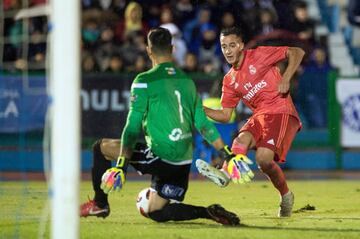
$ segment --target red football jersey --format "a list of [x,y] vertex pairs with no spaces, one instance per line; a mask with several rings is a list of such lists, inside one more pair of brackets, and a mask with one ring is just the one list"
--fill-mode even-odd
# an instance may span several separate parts
[[286,54],[288,47],[276,47],[262,46],[255,49],[245,50],[244,53],[244,57],[241,66],[236,70],[233,66],[224,77],[223,82],[221,102],[223,108],[235,108],[241,99],[253,112],[253,115],[266,114],[277,114],[279,113],[292,115],[299,119],[299,117],[291,98],[290,94],[283,95],[278,92],[278,85],[282,78],[282,77],[276,63],[286,58]]

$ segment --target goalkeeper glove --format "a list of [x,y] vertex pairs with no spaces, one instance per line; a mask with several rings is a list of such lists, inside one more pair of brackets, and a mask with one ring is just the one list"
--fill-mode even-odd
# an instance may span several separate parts
[[103,191],[107,194],[112,191],[120,191],[122,188],[125,182],[125,173],[124,166],[126,162],[126,161],[125,157],[121,156],[119,156],[118,161],[116,167],[109,168],[103,175],[102,177],[102,181],[100,186]]
[[237,155],[234,155],[230,148],[226,145],[223,149],[220,150],[220,156],[224,161],[223,167],[223,171],[227,172],[229,176],[235,184],[236,183],[241,183],[250,182],[254,176],[254,174],[248,165],[253,163],[252,162],[247,156],[241,154]]
[[221,149],[220,149],[218,153],[219,153],[219,157],[224,161],[228,162],[228,161],[235,156],[232,151],[231,148],[230,149],[228,145],[226,145]]

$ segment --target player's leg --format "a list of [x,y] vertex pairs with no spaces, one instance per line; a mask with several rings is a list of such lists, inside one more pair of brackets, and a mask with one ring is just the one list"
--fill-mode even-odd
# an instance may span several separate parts
[[256,161],[258,165],[260,170],[268,177],[276,189],[279,191],[280,195],[284,195],[289,192],[284,173],[278,165],[274,160],[275,153],[270,149],[269,148],[259,147],[256,152]]
[[224,209],[224,208],[217,204],[210,205],[209,207],[197,206],[182,203],[178,202],[174,203],[169,203],[170,201],[162,197],[155,191],[150,193],[149,206],[149,212],[148,214],[151,219],[158,222],[176,221],[180,221],[196,219],[202,218],[209,219],[213,220],[224,225],[239,225],[240,221],[237,215]]
[[[131,163],[139,172],[153,175],[152,176],[152,188],[156,191],[150,192],[149,205],[149,211],[148,216],[153,220],[159,222],[193,220],[191,219],[205,218],[213,220],[226,225],[239,225],[239,218],[233,213],[227,211],[219,205],[212,205],[208,207],[197,206],[181,203],[184,199],[188,186],[190,167],[190,165],[172,165],[164,162],[158,157],[152,153],[145,150],[141,159],[141,153],[137,153],[135,157],[134,156]],[[175,203],[170,203],[170,201],[178,201]]]
[[279,216],[291,216],[291,212],[294,201],[293,193],[289,189],[286,180],[285,175],[280,167],[275,161],[284,162],[292,141],[300,126],[298,120],[294,117],[287,115],[280,115],[265,115],[260,117],[259,120],[263,131],[261,139],[257,142],[256,161],[261,171],[266,174],[275,187],[279,191],[281,198],[280,209]]
[[116,139],[99,139],[94,143],[93,148],[93,156],[92,179],[92,183],[95,194],[94,198],[85,203],[81,205],[81,216],[85,217],[89,216],[106,217],[109,215],[110,211],[107,194],[104,193],[100,187],[101,183],[101,179],[106,170],[111,167],[111,160],[115,160],[119,153],[120,144],[120,140]]
[[108,205],[107,194],[106,195],[100,187],[102,175],[106,172],[107,169],[111,168],[111,160],[116,160],[119,154],[120,146],[120,139],[111,139],[105,138],[100,140],[99,140],[94,144],[93,149],[93,159],[92,176],[92,180],[93,188],[95,192],[95,196],[94,199],[96,203],[99,207],[103,207]]
[[239,134],[233,141],[232,148],[231,148],[234,154],[241,154],[246,155],[249,149],[253,148],[256,144],[253,134],[249,130],[250,128],[246,127],[248,128],[243,128]]
[[280,207],[278,216],[283,217],[287,217],[291,216],[293,204],[294,204],[294,197],[293,193],[289,189],[285,177],[285,175],[282,170],[277,163],[273,160],[275,155],[273,151],[267,148],[261,147],[257,149],[256,156],[256,160],[260,170],[267,176],[274,186],[280,193]]

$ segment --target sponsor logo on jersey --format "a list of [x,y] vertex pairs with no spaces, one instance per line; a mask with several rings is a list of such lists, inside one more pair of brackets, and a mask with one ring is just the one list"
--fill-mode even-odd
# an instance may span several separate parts
[[171,133],[170,132],[169,139],[172,141],[178,141],[178,140],[192,137],[192,134],[190,133],[183,134],[182,130],[179,128],[174,128]]
[[249,65],[249,73],[252,75],[256,74],[256,70],[257,71],[255,67],[253,65]]
[[184,192],[184,189],[180,187],[173,185],[168,184],[164,184],[161,191],[164,196],[170,197],[172,198],[177,197],[181,197]]
[[179,128],[174,128],[169,136],[169,139],[173,141],[178,141],[180,138],[182,134],[182,130]]
[[249,101],[254,97],[256,93],[260,91],[261,89],[267,86],[267,82],[264,80],[261,81],[254,86],[254,87],[249,90],[247,94],[243,96],[243,98]]

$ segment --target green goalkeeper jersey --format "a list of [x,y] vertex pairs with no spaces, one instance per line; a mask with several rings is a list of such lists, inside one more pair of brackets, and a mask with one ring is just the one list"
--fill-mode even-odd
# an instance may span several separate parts
[[210,143],[217,139],[220,135],[215,127],[207,118],[203,109],[201,100],[197,93],[194,82],[181,70],[175,67],[173,63],[167,62],[155,66],[149,71],[139,74],[132,83],[131,90],[130,110],[127,117],[127,121],[121,137],[122,144],[127,147],[133,148],[136,142],[141,129],[144,131],[146,143],[156,155],[166,162],[177,165],[190,164],[192,160],[192,141],[193,125],[201,133],[206,140]]

